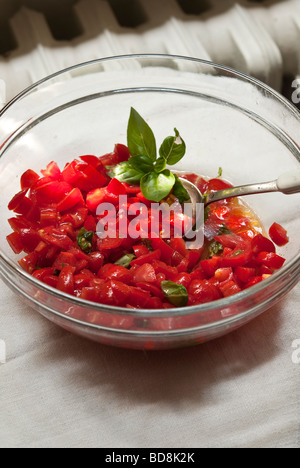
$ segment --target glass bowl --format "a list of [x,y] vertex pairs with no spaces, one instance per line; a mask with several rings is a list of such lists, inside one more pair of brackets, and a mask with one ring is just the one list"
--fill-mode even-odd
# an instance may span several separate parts
[[126,143],[126,130],[131,105],[149,121],[159,142],[177,127],[187,143],[187,156],[176,166],[178,171],[194,172],[212,177],[223,167],[223,176],[235,185],[273,180],[286,171],[299,169],[300,118],[297,110],[277,93],[259,81],[222,66],[192,58],[160,55],[132,55],[97,60],[72,67],[44,79],[22,92],[0,112],[0,178],[1,200],[0,272],[4,282],[26,302],[44,316],[69,331],[105,344],[136,349],[164,349],[197,344],[220,336],[240,327],[272,306],[295,286],[300,277],[300,230],[299,207],[300,195],[287,196],[277,193],[255,196],[247,199],[268,229],[274,221],[284,225],[288,230],[291,242],[278,252],[287,258],[285,266],[273,276],[254,287],[229,298],[198,306],[166,310],[131,310],[91,303],[69,296],[39,282],[22,270],[17,263],[18,258],[9,248],[6,239],[11,230],[6,220],[11,216],[7,207],[9,201],[19,189],[19,178],[28,167],[38,172],[54,159],[62,165],[84,154],[101,155],[112,151],[116,143]]

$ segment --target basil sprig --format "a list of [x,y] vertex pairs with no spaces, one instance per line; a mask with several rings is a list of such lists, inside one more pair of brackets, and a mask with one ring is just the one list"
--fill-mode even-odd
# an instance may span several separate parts
[[182,285],[177,284],[171,281],[162,281],[161,286],[161,288],[165,296],[171,304],[172,304],[177,307],[183,307],[187,306],[189,298],[187,289]]
[[186,145],[176,128],[175,135],[167,137],[163,142],[159,150],[159,158],[157,155],[157,150],[156,141],[153,132],[149,126],[136,110],[132,108],[131,109],[127,132],[127,143],[131,157],[128,161],[122,163],[109,170],[108,175],[113,178],[117,178],[121,182],[125,182],[129,184],[141,186],[141,190],[146,199],[152,201],[159,202],[170,194],[172,190],[175,197],[182,203],[190,199],[188,193],[179,179],[167,169],[167,165],[175,165],[183,158],[186,152]]

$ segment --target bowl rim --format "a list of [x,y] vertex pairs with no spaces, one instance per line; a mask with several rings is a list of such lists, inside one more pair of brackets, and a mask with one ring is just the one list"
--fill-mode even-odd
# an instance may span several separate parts
[[[0,249],[0,258],[6,265],[11,270],[19,275],[35,287],[73,305],[80,306],[84,308],[93,308],[94,311],[102,312],[113,312],[119,315],[124,315],[136,317],[144,317],[149,314],[152,317],[166,318],[171,316],[176,317],[204,313],[217,309],[224,309],[234,305],[242,301],[247,300],[271,286],[292,270],[297,268],[300,262],[300,252],[280,269],[270,277],[249,289],[240,292],[228,298],[224,298],[208,303],[178,308],[162,309],[129,309],[122,307],[110,306],[81,299],[67,294],[45,284],[36,279],[31,275],[22,269],[11,260]],[[210,61],[194,57],[180,55],[149,53],[142,53],[138,54],[128,54],[104,57],[76,64],[72,66],[62,69],[37,81],[20,92],[5,105],[0,111],[0,118],[16,103],[41,85],[50,81],[62,75],[81,68],[112,61],[123,60],[145,59],[178,60],[198,63],[207,66],[215,68],[241,79],[266,91],[274,97],[292,113],[296,119],[300,122],[300,112],[286,98],[268,85],[257,79],[227,66]],[[93,328],[104,329],[103,326],[79,320],[60,312],[55,312],[61,317],[70,321],[74,321]],[[247,310],[219,320],[222,324],[229,322],[233,319],[245,314]],[[218,321],[203,325],[199,328],[205,328],[217,323]],[[300,270],[297,278],[300,279]],[[180,332],[180,330],[174,330],[174,332]],[[116,331],[119,329],[112,329]]]

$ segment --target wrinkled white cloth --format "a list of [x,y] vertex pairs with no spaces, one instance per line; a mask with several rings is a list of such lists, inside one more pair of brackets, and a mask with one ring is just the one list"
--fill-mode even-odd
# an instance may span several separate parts
[[0,363],[0,447],[33,448],[63,447],[140,448],[268,447],[295,448],[300,447],[300,366],[297,362],[300,355],[292,346],[300,337],[299,305],[300,301],[300,289],[299,285],[280,303],[242,328],[221,338],[196,347],[165,351],[147,352],[110,348],[75,336],[57,327],[29,308],[1,282],[0,327],[0,338],[6,346],[6,363]]

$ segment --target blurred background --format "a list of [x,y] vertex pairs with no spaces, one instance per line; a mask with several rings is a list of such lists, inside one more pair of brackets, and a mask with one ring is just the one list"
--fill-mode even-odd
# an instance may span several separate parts
[[300,0],[88,0],[0,0],[0,107],[33,82],[66,67],[85,61],[108,56],[131,53],[162,53],[192,56],[223,64],[260,79],[284,95],[299,107],[300,87]]

